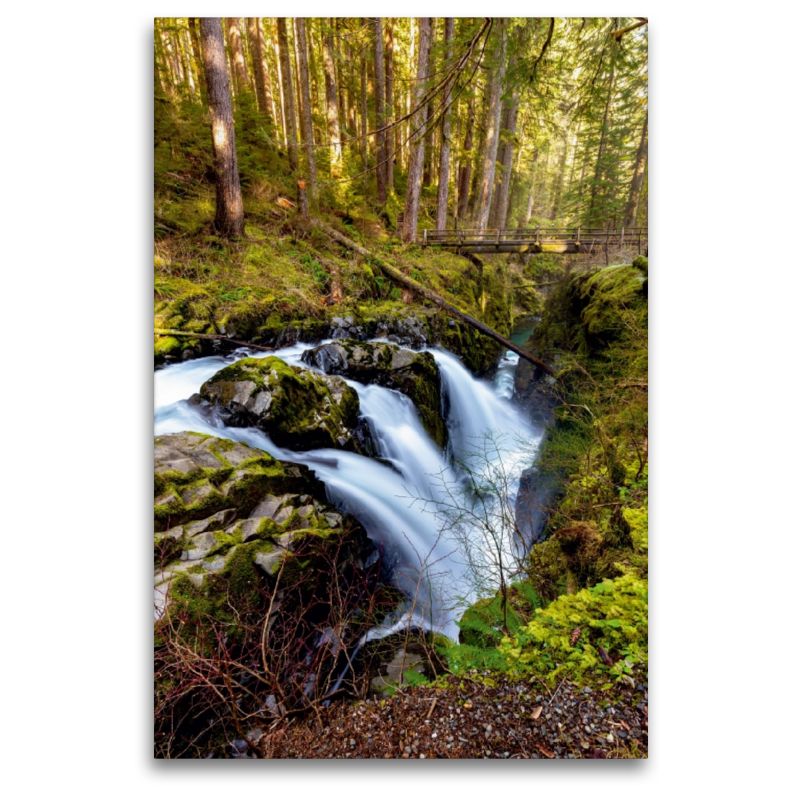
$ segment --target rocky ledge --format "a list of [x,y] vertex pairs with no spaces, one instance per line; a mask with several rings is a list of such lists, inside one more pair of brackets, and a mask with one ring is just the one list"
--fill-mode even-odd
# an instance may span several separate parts
[[276,445],[296,450],[336,448],[360,452],[362,448],[358,432],[359,402],[357,393],[338,376],[323,376],[308,370],[290,366],[277,357],[243,359],[221,370],[203,384],[199,396],[212,405],[227,425],[239,427],[255,426],[264,431]]
[[[304,466],[279,462],[261,451],[238,443],[194,433],[155,436],[154,579],[157,615],[162,613],[170,587],[179,575],[187,579],[176,584],[185,593],[189,583],[207,597],[227,597],[229,581],[236,572],[273,577],[288,558],[297,569],[308,570],[332,548],[362,569],[366,560],[375,560],[377,552],[360,527],[341,515],[327,502],[324,485]],[[303,559],[292,558],[302,550]]]
[[431,353],[410,351],[392,343],[361,342],[350,339],[346,339],[305,351],[301,360],[331,376],[342,375],[366,384],[375,384],[399,391],[409,397],[415,404],[423,425],[433,440],[443,448],[447,439],[447,430],[441,412],[442,404],[441,379],[438,367]]

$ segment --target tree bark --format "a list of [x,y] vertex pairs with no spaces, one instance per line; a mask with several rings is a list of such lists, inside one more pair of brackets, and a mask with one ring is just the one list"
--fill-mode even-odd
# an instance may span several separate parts
[[376,177],[376,199],[379,206],[384,206],[387,200],[386,171],[388,165],[386,141],[387,137],[386,132],[381,130],[385,122],[385,110],[384,106],[385,90],[384,64],[383,27],[381,18],[374,18],[373,23],[375,85],[375,123],[377,152]]
[[298,139],[291,65],[291,57],[288,44],[288,37],[286,23],[286,18],[278,17],[276,21],[277,25],[279,55],[281,68],[281,79],[283,88],[284,104],[286,123],[286,134],[289,156],[290,167],[292,171],[296,171],[299,165],[298,152]]
[[528,225],[532,216],[537,185],[537,165],[539,152],[535,151],[533,155],[531,174],[531,181],[525,218],[525,225]]
[[515,92],[507,104],[504,123],[503,127],[505,131],[505,140],[502,144],[498,160],[501,165],[502,173],[500,185],[497,191],[492,226],[501,229],[506,226],[508,212],[514,150],[513,140],[516,134],[519,103],[519,93]]
[[241,31],[239,18],[225,18],[226,31],[230,50],[237,96],[241,99],[249,90],[249,81],[242,43]]
[[257,103],[260,112],[267,120],[271,120],[274,112],[274,104],[272,100],[272,90],[265,50],[260,18],[247,18],[247,28],[250,45],[254,78],[255,78]]
[[[402,233],[402,241],[411,242],[416,241],[416,236],[425,148],[425,123],[423,122],[411,147]],[[425,94],[425,82],[428,76],[428,69],[431,41],[432,18],[419,18],[419,42],[414,107],[419,107]],[[419,124],[420,117],[425,113],[425,109],[418,109],[411,121],[412,125]]]
[[340,30],[341,26],[341,18],[334,18],[335,31],[336,35],[335,40],[335,68],[337,76],[336,82],[337,90],[337,98],[339,118],[342,125],[347,118],[344,88],[343,71],[342,66],[343,62],[342,55]]
[[191,41],[193,56],[197,69],[198,81],[202,103],[207,104],[207,90],[198,30],[198,18],[189,18],[190,37]]
[[458,207],[457,214],[458,218],[463,220],[467,217],[468,209],[468,205],[473,156],[472,152],[473,144],[474,118],[474,106],[470,100],[468,107],[468,112],[464,143],[462,162],[459,170]]
[[[367,86],[367,62],[365,58],[362,58],[360,72],[360,105],[361,109],[360,118],[361,122],[360,137],[360,147],[362,163],[362,168],[365,172],[368,168],[368,143],[367,139],[368,121]],[[366,175],[363,181],[366,187]]]
[[564,179],[566,168],[566,163],[569,146],[569,140],[567,136],[564,142],[563,150],[558,170],[551,213],[553,220],[557,218],[560,208]]
[[303,100],[302,109],[302,118],[304,145],[306,152],[306,163],[308,171],[308,180],[311,197],[315,201],[318,196],[318,191],[313,135],[312,112],[309,84],[308,54],[305,22],[305,18],[300,17],[296,19],[297,31],[297,47],[300,83]]
[[331,144],[331,157],[330,161],[331,177],[337,178],[341,177],[342,159],[342,151],[340,127],[338,112],[336,78],[333,55],[333,46],[330,28],[331,20],[329,19],[323,23],[326,27],[323,38],[323,62],[325,77],[325,88],[327,112],[328,132]]
[[506,21],[500,18],[497,22],[498,28],[498,40],[492,79],[482,177],[479,196],[479,204],[477,216],[477,228],[484,231],[488,224],[495,179],[497,151],[498,147],[501,111],[501,98],[505,73],[506,61]]
[[[432,302],[439,307],[483,333],[551,375],[555,374],[552,368],[498,333],[483,323],[471,317],[399,270],[321,221],[312,217],[309,221],[332,238],[360,255],[371,263],[375,264],[391,279]],[[420,29],[421,45],[423,40],[423,32],[421,24]]]
[[[384,116],[386,120],[394,120],[396,117],[394,109],[394,50],[393,27],[394,20],[390,18],[385,23],[385,75],[386,87],[385,112]],[[395,153],[398,149],[396,142],[399,134],[398,125],[393,130],[386,133],[386,185],[387,195],[393,191],[394,177],[394,163]]]
[[648,113],[645,117],[639,146],[637,154],[625,216],[624,227],[635,227],[638,208],[640,199],[648,153]]
[[614,81],[615,79],[615,66],[612,61],[611,70],[609,80],[607,98],[604,113],[601,135],[595,167],[595,173],[592,188],[588,216],[589,224],[596,224],[599,222],[595,218],[595,213],[600,181],[603,175],[604,167],[604,159],[608,135],[610,110],[612,105]]
[[179,49],[181,54],[183,73],[184,71],[184,83],[189,92],[194,96],[196,93],[196,88],[191,66],[189,53],[190,49],[188,42],[188,31],[184,29],[178,33]]
[[[436,229],[445,229],[447,225],[447,211],[450,173],[451,127],[451,112],[450,105],[452,97],[451,85],[449,85],[443,97],[444,109],[442,123],[442,141],[440,151],[437,202],[437,208]],[[455,26],[455,18],[445,18],[444,39],[446,47],[445,64],[449,67],[453,54],[453,42]]]
[[216,204],[215,227],[220,234],[231,238],[241,236],[244,230],[244,218],[235,141],[233,114],[225,58],[221,18],[202,18],[200,24],[209,106],[211,115],[212,143],[215,161],[216,179]]
[[290,53],[292,64],[292,72],[295,80],[293,86],[295,93],[297,108],[298,134],[298,143],[306,144],[303,121],[305,110],[304,96],[301,84],[299,62],[297,23],[298,18],[292,18],[292,39],[290,49]]

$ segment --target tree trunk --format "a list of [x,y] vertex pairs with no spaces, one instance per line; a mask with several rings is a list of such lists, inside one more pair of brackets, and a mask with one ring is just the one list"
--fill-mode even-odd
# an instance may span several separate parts
[[[364,172],[368,169],[368,143],[367,139],[368,123],[367,82],[367,58],[361,58],[360,81],[361,131],[361,146],[362,168]],[[365,195],[367,179],[364,175]]]
[[181,56],[186,88],[194,96],[196,92],[196,88],[190,62],[190,54],[189,56],[190,47],[188,43],[188,31],[184,29],[179,32],[179,41]]
[[555,222],[560,210],[564,178],[566,169],[566,163],[569,146],[569,138],[567,137],[564,142],[563,150],[557,176],[553,200],[551,216]]
[[301,90],[303,100],[302,109],[302,117],[304,146],[306,150],[306,163],[308,171],[308,180],[311,198],[317,200],[318,193],[312,122],[312,109],[310,97],[308,59],[305,19],[300,17],[296,18],[297,34],[296,44],[298,55],[299,74]]
[[501,110],[501,98],[505,73],[506,61],[506,23],[504,19],[497,20],[499,40],[495,57],[495,65],[492,75],[491,92],[488,115],[488,122],[484,154],[482,178],[480,188],[477,224],[478,229],[485,230],[488,224],[495,179],[497,151],[498,147]]
[[225,18],[226,31],[230,50],[237,96],[241,100],[245,93],[249,92],[249,81],[242,43],[241,31],[239,18]]
[[[451,85],[449,85],[443,99],[444,109],[442,123],[442,141],[440,151],[438,184],[436,229],[443,229],[447,228],[447,211],[450,173],[451,129],[451,112],[450,105],[452,96]],[[449,67],[453,54],[453,43],[455,24],[454,18],[445,18],[444,39],[446,46],[445,64]]]
[[198,29],[198,18],[189,18],[190,37],[191,41],[193,56],[195,62],[201,98],[203,104],[207,104],[207,89]]
[[277,18],[274,24],[274,34],[272,45],[274,50],[277,76],[278,92],[280,103],[280,115],[279,120],[284,146],[288,148],[288,141],[286,111],[286,101],[284,95],[284,85],[281,61],[277,38]]
[[[411,147],[402,234],[403,241],[412,242],[416,240],[416,236],[425,148],[425,124],[423,123]],[[424,84],[428,76],[428,67],[431,44],[431,36],[432,22],[431,18],[419,18],[419,40],[414,107],[417,108],[421,103],[425,93]],[[418,109],[412,120],[412,124],[419,124],[420,117],[425,113],[425,109]]]
[[504,128],[506,132],[499,159],[502,169],[502,175],[496,198],[492,226],[501,229],[506,226],[508,212],[514,150],[513,140],[516,134],[519,104],[519,93],[515,92],[507,104]]
[[598,224],[598,220],[595,219],[595,213],[600,181],[603,175],[604,163],[604,159],[608,136],[610,111],[612,103],[615,74],[614,64],[612,63],[607,96],[602,126],[601,136],[595,168],[595,172],[591,195],[588,216],[589,224]]
[[[498,342],[508,349],[551,375],[555,374],[552,368],[481,322],[469,316],[436,294],[385,261],[318,219],[312,217],[309,222],[332,238],[360,255],[370,263],[376,264],[389,278],[409,289]],[[423,24],[420,28],[421,46],[423,39]],[[421,18],[421,23],[425,20]]]
[[328,128],[328,133],[331,144],[331,177],[335,179],[341,177],[342,159],[342,151],[340,127],[338,112],[336,79],[333,55],[333,46],[330,28],[331,19],[323,22],[326,27],[323,38],[323,61],[325,77],[325,87]]
[[378,206],[384,206],[387,200],[386,171],[388,166],[386,141],[387,137],[386,132],[381,130],[385,123],[385,110],[384,106],[385,90],[384,63],[383,30],[381,18],[374,18],[373,23],[375,85],[375,111],[377,155],[376,174],[377,200]]
[[278,17],[276,21],[277,25],[279,57],[280,61],[286,123],[286,135],[288,147],[290,167],[292,171],[296,171],[299,165],[298,152],[298,140],[293,85],[290,61],[291,57],[289,49],[286,22],[286,18]]
[[531,174],[531,182],[529,192],[528,201],[524,223],[526,227],[530,222],[533,212],[537,183],[537,164],[539,152],[535,151],[533,155]]
[[212,138],[216,175],[216,204],[215,227],[220,234],[230,238],[241,236],[244,230],[244,217],[236,151],[233,115],[225,57],[221,18],[201,18],[200,27],[209,106],[211,116]]
[[272,100],[272,90],[265,50],[260,18],[247,18],[247,28],[250,45],[253,71],[256,87],[256,94],[259,111],[267,120],[271,120],[274,109],[274,104]]
[[337,98],[339,118],[342,123],[347,119],[344,95],[344,83],[342,74],[343,70],[342,67],[343,61],[342,57],[340,27],[341,29],[341,18],[334,18],[334,22],[336,35],[334,43],[335,45],[335,68],[337,76],[336,84],[337,88]]
[[432,175],[433,171],[432,167],[433,159],[433,130],[434,104],[432,100],[426,105],[425,140],[425,154],[423,174],[422,185],[426,188],[430,186],[432,182]]
[[291,65],[294,78],[293,89],[294,89],[297,108],[298,142],[305,144],[305,137],[303,124],[304,108],[303,93],[300,81],[300,72],[297,52],[297,18],[292,18],[292,32],[290,50]]
[[[394,110],[394,67],[393,26],[394,20],[390,18],[385,23],[385,70],[386,92],[386,103],[384,116],[387,121],[393,121],[396,117]],[[387,161],[385,170],[387,195],[393,191],[394,175],[394,165],[395,151],[397,150],[396,141],[398,134],[398,125],[392,130],[386,133],[386,155]]]
[[460,167],[458,179],[459,183],[458,194],[458,207],[457,214],[458,218],[463,220],[467,217],[468,209],[468,205],[473,156],[472,151],[473,144],[474,118],[474,106],[470,100],[468,107],[468,113],[464,143],[464,150],[463,159]]
[[625,216],[624,227],[635,227],[647,159],[648,151],[648,114],[646,114],[639,147],[637,154]]

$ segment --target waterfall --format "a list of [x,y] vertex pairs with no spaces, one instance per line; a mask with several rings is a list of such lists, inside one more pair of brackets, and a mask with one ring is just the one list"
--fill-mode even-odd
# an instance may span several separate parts
[[[441,517],[432,511],[464,477],[464,467],[480,450],[489,469],[499,466],[509,475],[508,491],[515,494],[520,471],[531,464],[541,436],[503,395],[506,391],[473,377],[453,354],[440,350],[431,351],[439,367],[447,403],[448,450],[444,454],[425,432],[413,403],[403,394],[383,387],[346,380],[359,394],[362,415],[368,419],[382,462],[353,453],[329,449],[296,452],[277,447],[263,432],[254,428],[231,428],[186,401],[217,371],[243,357],[264,357],[263,353],[241,349],[228,356],[213,356],[168,366],[155,373],[155,435],[189,430],[235,440],[262,450],[279,459],[307,465],[326,486],[330,501],[342,511],[355,515],[372,540],[384,547],[384,557],[393,567],[393,581],[408,599],[393,620],[387,620],[378,636],[403,627],[411,619],[418,626],[438,631],[457,639],[456,619],[476,596],[467,572],[475,566],[461,551]],[[297,367],[302,354],[310,345],[298,344],[270,353]]]

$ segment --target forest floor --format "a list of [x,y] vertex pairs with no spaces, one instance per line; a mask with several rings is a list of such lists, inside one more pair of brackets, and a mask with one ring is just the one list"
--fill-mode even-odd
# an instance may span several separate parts
[[516,681],[493,675],[493,680],[474,680],[466,676],[448,676],[433,686],[412,686],[398,691],[385,701],[372,699],[356,704],[340,702],[321,712],[320,716],[280,723],[256,735],[259,754],[267,758],[434,759],[647,758],[648,749],[648,695],[644,669],[636,668],[630,683],[618,682],[604,692],[564,680],[553,691],[539,681]]

